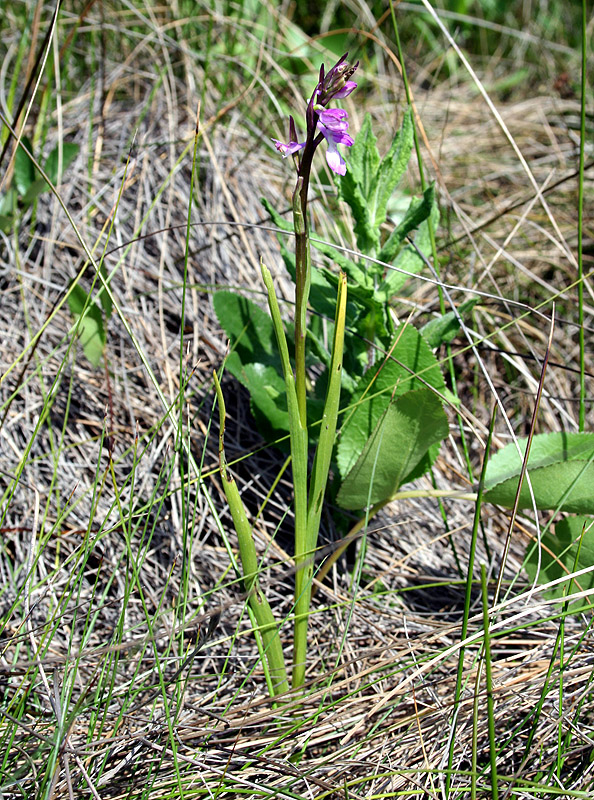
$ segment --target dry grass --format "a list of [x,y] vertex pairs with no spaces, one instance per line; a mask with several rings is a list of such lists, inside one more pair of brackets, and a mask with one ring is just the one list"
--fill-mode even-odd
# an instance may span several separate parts
[[[0,243],[2,409],[0,480],[3,489],[1,571],[3,754],[0,788],[3,797],[326,797],[330,798],[443,797],[465,587],[456,563],[467,564],[472,510],[468,503],[445,501],[444,519],[435,500],[404,501],[375,519],[367,535],[363,586],[354,589],[343,566],[317,594],[311,624],[307,692],[275,708],[269,700],[241,592],[226,551],[236,543],[217,477],[211,377],[227,350],[209,299],[214,286],[233,287],[262,299],[258,258],[283,276],[278,245],[258,198],[288,198],[288,171],[269,146],[268,137],[280,133],[264,84],[282,79],[275,49],[261,50],[257,78],[246,95],[245,76],[232,60],[215,58],[207,70],[180,30],[167,29],[164,9],[146,9],[144,22],[122,6],[118,21],[130,28],[101,59],[101,74],[90,73],[46,123],[48,151],[61,135],[81,148],[58,191],[86,244],[105,259],[118,309],[109,322],[105,366],[93,369],[72,337],[72,317],[61,299],[86,262],[82,248],[57,199],[47,194]],[[560,97],[551,80],[496,105],[544,196],[538,199],[508,140],[467,79],[428,86],[424,66],[418,64],[412,89],[431,149],[423,155],[438,184],[442,208],[441,277],[459,300],[472,290],[484,293],[473,322],[478,344],[473,353],[460,338],[453,347],[471,457],[477,470],[494,398],[484,375],[488,375],[515,432],[526,434],[546,343],[552,300],[558,311],[538,430],[576,429],[576,164],[578,99]],[[562,671],[558,649],[559,610],[528,589],[521,573],[525,547],[537,526],[525,518],[514,532],[505,574],[511,597],[495,619],[493,679],[501,797],[586,797],[594,784],[591,617],[566,618]],[[478,796],[491,797],[484,678],[475,688],[483,627],[477,588],[464,663],[464,692],[456,723],[453,787],[467,795],[474,751],[479,761]],[[230,380],[224,385],[230,417],[229,455],[242,458],[235,471],[253,513],[263,501],[284,459],[253,430],[247,395]],[[256,528],[265,591],[279,619],[291,616],[290,478],[286,478]],[[368,108],[385,131],[394,127],[394,98],[403,98],[399,78],[387,59],[378,78],[363,65],[365,87],[352,111],[354,130]],[[478,556],[497,577],[507,528],[507,514],[485,507]],[[443,488],[467,487],[459,430],[454,421],[434,479]],[[200,95],[197,183],[190,220],[181,371],[180,336],[194,125]],[[438,309],[435,284],[418,279],[403,300],[420,321]],[[332,235],[334,202],[325,183],[317,183],[317,226]],[[586,273],[592,270],[592,170],[586,173],[588,199]],[[199,481],[179,442],[186,441],[203,472]],[[228,71],[226,95],[211,78],[213,69]],[[528,746],[532,716],[543,692],[545,702]],[[587,333],[592,332],[592,289],[587,284]],[[496,440],[505,442],[510,433],[500,417]],[[100,32],[98,6],[85,23]],[[93,268],[87,267],[81,283],[91,286]],[[571,732],[573,739],[565,751],[557,743]],[[226,22],[213,15],[219,36]],[[282,278],[287,301],[292,287]]]

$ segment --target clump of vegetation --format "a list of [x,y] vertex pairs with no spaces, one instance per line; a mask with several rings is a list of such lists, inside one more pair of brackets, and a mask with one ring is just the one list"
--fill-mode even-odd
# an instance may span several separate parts
[[323,12],[266,5],[257,0],[217,5],[180,1],[170,6],[136,2],[128,7],[13,5],[1,20],[0,226],[3,352],[0,388],[2,714],[0,792],[4,797],[448,797],[586,797],[594,785],[589,739],[594,563],[588,287],[592,233],[585,212],[591,168],[586,4],[569,37],[558,7],[543,1],[521,27],[506,4],[444,3],[445,8],[332,4]]

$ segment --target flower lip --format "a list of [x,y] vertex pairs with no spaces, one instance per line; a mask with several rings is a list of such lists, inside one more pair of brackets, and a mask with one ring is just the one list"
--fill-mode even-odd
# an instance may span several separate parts
[[283,158],[285,158],[289,155],[292,155],[300,150],[305,147],[305,142],[301,143],[292,141],[288,143],[284,143],[272,138],[272,140],[275,144],[275,148],[280,152]]
[[319,123],[332,130],[341,131],[346,131],[349,125],[348,120],[348,113],[342,109],[325,109],[320,107],[315,109],[319,116]]

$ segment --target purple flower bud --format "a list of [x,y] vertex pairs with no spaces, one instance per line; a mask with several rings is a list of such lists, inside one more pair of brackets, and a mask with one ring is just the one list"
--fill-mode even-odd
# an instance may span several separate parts
[[353,90],[357,87],[357,83],[350,81],[346,81],[342,89],[338,90],[333,96],[333,99],[343,99],[349,95],[350,95]]

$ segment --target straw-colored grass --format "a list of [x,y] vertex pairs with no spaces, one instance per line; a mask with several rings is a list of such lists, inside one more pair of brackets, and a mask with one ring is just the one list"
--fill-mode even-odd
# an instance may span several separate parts
[[[215,287],[231,287],[265,305],[258,264],[261,257],[278,278],[289,315],[292,290],[261,196],[289,210],[291,173],[270,146],[313,82],[313,65],[295,80],[286,53],[298,43],[284,4],[133,3],[90,3],[82,18],[77,4],[63,3],[45,62],[23,105],[35,152],[47,154],[61,138],[81,148],[54,195],[44,194],[0,240],[1,422],[0,795],[5,798],[460,798],[493,796],[483,654],[484,633],[478,569],[464,654],[461,702],[454,707],[473,505],[462,501],[409,500],[392,505],[373,520],[358,547],[366,550],[360,583],[353,582],[343,558],[314,598],[305,693],[274,706],[268,696],[242,590],[229,558],[237,547],[217,472],[217,442],[211,374],[225,359],[227,344],[211,307]],[[576,265],[579,56],[572,42],[553,39],[535,24],[529,34],[540,39],[542,63],[531,61],[518,29],[503,60],[495,51],[470,58],[500,117],[495,117],[449,46],[433,26],[434,49],[421,50],[408,18],[401,32],[416,108],[424,129],[423,166],[437,184],[442,215],[438,238],[440,277],[457,303],[478,292],[481,298],[471,324],[474,348],[461,336],[439,355],[453,366],[464,415],[463,434],[450,411],[451,433],[433,475],[436,487],[470,489],[464,447],[478,476],[493,405],[500,403],[494,446],[527,433],[555,303],[553,342],[537,430],[576,430],[579,390]],[[513,530],[509,558],[501,565],[509,514],[484,505],[476,559],[486,563],[491,588],[503,568],[505,593],[491,617],[492,683],[499,797],[589,797],[594,785],[593,616],[568,616],[527,583],[522,567],[526,546],[550,517],[521,516]],[[370,110],[384,150],[404,108],[404,92],[394,58],[392,22],[364,6],[344,5],[352,54],[361,58],[359,92],[347,100],[354,132]],[[285,459],[261,439],[250,415],[248,394],[227,376],[223,382],[228,414],[227,454],[249,509],[255,517]],[[290,470],[254,526],[265,592],[283,628],[289,661],[292,602]],[[26,2],[9,4],[2,32],[1,114],[20,131],[14,113],[51,23],[51,8]],[[116,306],[109,323],[104,363],[92,368],[75,335],[65,293],[76,276],[87,291],[96,278],[80,240],[106,268]],[[316,234],[351,246],[337,220],[337,202],[321,161],[313,187]],[[439,310],[436,283],[428,273],[409,282],[394,311],[424,322]],[[587,152],[584,273],[592,271],[592,150]],[[516,72],[526,60],[532,78],[499,93],[496,82]],[[592,336],[594,299],[587,279],[584,305],[586,338]],[[586,362],[587,425],[592,425],[592,359]],[[10,142],[0,167],[3,192],[12,176]],[[323,519],[326,553],[335,534],[330,509]],[[194,196],[190,194],[196,117],[199,121]],[[418,171],[410,169],[410,191],[419,192]],[[453,774],[445,776],[453,735]],[[307,54],[325,51],[321,37]]]

